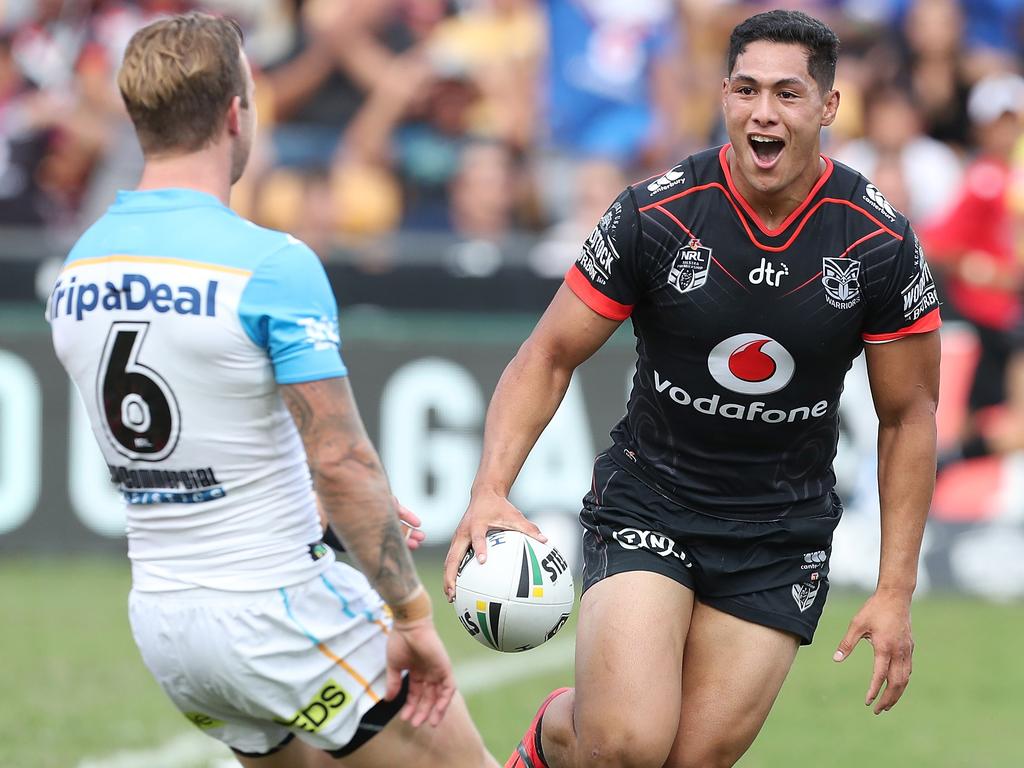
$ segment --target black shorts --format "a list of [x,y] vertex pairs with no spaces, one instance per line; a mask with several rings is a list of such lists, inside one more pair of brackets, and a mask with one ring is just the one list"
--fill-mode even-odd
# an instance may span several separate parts
[[738,520],[694,511],[674,501],[619,466],[605,453],[596,459],[592,489],[584,499],[580,520],[585,529],[583,539],[583,592],[607,576],[630,571],[647,571],[662,574],[691,589],[702,603],[742,619],[795,634],[805,646],[811,642],[827,596],[832,535],[843,511],[838,497],[832,492],[826,514],[759,520]]

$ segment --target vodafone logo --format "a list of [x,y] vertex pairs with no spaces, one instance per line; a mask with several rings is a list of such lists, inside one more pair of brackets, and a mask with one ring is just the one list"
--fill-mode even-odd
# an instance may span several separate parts
[[766,335],[754,333],[743,333],[728,338],[716,345],[709,355],[708,362],[709,372],[718,384],[732,391],[752,395],[761,395],[776,392],[784,388],[791,380],[795,371],[795,363],[789,352],[779,343]]
[[[715,381],[724,388],[747,395],[766,395],[779,391],[788,385],[796,371],[793,357],[781,344],[764,334],[745,333],[732,336],[715,346],[708,357],[708,368]],[[829,410],[829,401],[821,400],[813,404],[801,405],[786,410],[767,408],[768,403],[760,399],[745,403],[728,402],[718,393],[707,395],[692,393],[655,369],[653,375],[654,390],[678,405],[690,408],[702,414],[729,419],[761,422],[772,425],[790,424],[826,416]]]

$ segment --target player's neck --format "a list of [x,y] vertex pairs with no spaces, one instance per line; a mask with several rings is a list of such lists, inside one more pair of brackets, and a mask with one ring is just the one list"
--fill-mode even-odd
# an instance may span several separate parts
[[763,192],[752,185],[734,165],[730,168],[736,189],[751,207],[764,226],[770,230],[776,229],[803,203],[827,167],[826,163],[819,156],[818,162],[809,165],[807,171],[799,176],[783,189],[771,192]]
[[222,157],[223,153],[214,151],[216,146],[193,153],[162,156],[147,156],[137,189],[141,191],[154,189],[181,188],[199,191],[215,196],[226,206],[230,204],[230,159]]

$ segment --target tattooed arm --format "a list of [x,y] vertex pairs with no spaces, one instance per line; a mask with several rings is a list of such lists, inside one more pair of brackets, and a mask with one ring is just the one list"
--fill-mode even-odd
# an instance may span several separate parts
[[330,524],[342,538],[346,549],[393,612],[394,624],[387,641],[387,699],[393,699],[401,690],[403,673],[407,673],[408,693],[399,716],[417,727],[425,722],[438,726],[455,693],[455,682],[451,664],[431,621],[431,602],[417,576],[399,524],[399,518],[383,469],[360,419],[347,378],[329,379],[281,386],[281,394],[292,415],[304,443],[314,484]]
[[347,378],[342,377],[281,386],[281,394],[292,415],[304,443],[315,487],[330,524],[342,540],[347,551],[400,620],[403,604],[419,590],[420,584],[401,529],[393,498],[377,454],[366,433],[357,409]]
[[329,379],[281,386],[282,397],[292,415],[304,443],[314,484],[330,524],[342,538],[346,549],[393,612],[394,624],[387,640],[386,699],[393,699],[401,690],[404,675],[408,681],[407,697],[399,716],[416,727],[424,723],[439,725],[455,693],[455,681],[450,661],[431,621],[431,602],[417,576],[399,524],[399,518],[383,469],[360,419],[347,378]]

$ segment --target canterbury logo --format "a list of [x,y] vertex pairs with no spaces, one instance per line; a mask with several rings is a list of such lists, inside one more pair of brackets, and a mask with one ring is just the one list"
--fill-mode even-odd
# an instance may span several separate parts
[[685,181],[685,172],[674,168],[646,186],[647,190],[653,194],[677,185]]

